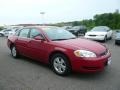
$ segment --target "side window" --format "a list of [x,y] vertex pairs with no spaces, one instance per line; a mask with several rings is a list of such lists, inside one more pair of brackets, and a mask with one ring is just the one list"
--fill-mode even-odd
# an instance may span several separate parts
[[37,36],[42,36],[40,32],[36,29],[31,29],[30,36],[30,38],[33,38]]
[[27,29],[22,29],[19,34],[19,37],[23,37],[27,38],[29,33],[29,29],[25,28]]
[[18,37],[21,30],[17,30],[15,33],[16,37],[17,35]]

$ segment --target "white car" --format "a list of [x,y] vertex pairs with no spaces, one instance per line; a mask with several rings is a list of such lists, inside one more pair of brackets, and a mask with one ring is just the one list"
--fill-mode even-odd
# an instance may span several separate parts
[[5,30],[1,30],[0,33],[0,37],[6,36],[5,35]]
[[111,39],[112,37],[112,33],[113,33],[111,29],[109,27],[105,26],[97,26],[95,27],[90,31],[85,34],[85,38],[95,40],[101,40],[105,42],[106,42],[107,39]]
[[21,29],[22,29],[22,27],[18,27],[16,28],[10,29],[12,30],[8,33],[8,37],[14,35],[16,32],[17,31]]
[[5,29],[1,31],[0,30],[0,34],[1,38],[2,36],[6,36],[7,37],[9,33],[11,30],[12,29]]
[[15,34],[18,29],[10,29],[12,30],[8,33],[8,37]]

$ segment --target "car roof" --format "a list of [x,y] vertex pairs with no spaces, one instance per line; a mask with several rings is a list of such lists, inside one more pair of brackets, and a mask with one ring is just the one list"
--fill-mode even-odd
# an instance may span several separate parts
[[42,30],[55,28],[59,28],[61,27],[53,26],[27,26],[23,28],[35,28],[42,29]]
[[24,28],[51,28],[56,27],[58,26],[27,26]]

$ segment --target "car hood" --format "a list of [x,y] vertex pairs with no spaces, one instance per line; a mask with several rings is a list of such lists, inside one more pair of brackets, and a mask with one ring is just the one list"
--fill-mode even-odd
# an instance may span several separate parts
[[65,46],[63,47],[69,48],[75,50],[88,50],[93,52],[97,54],[99,54],[106,51],[106,47],[103,45],[97,42],[85,39],[82,39],[79,38],[75,39],[66,40],[58,41],[54,41],[61,46]]
[[89,31],[91,32],[87,32],[86,35],[106,35],[108,33],[106,32],[97,32]]

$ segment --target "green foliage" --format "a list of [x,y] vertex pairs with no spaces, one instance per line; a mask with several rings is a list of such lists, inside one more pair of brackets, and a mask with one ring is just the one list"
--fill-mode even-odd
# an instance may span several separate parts
[[0,31],[4,29],[5,28],[0,26]]
[[82,24],[87,26],[89,30],[90,29],[93,28],[95,26],[107,26],[111,28],[112,29],[120,29],[120,13],[118,12],[114,12],[116,13],[109,13],[99,14],[98,16],[98,14],[94,16],[93,21],[92,19],[86,20],[82,20],[81,23]]
[[79,26],[80,24],[80,22],[78,21],[74,21],[73,23],[72,21],[72,26]]
[[120,29],[120,15],[119,11],[117,11],[113,13],[96,14],[93,18],[94,19],[87,19],[80,21],[66,22],[59,23],[56,25],[60,26],[69,25],[74,26],[85,25],[88,29],[89,30],[94,27],[97,26],[107,26],[111,28],[112,29]]
[[95,25],[97,26],[101,25],[106,26],[108,26],[113,29],[120,29],[120,14],[115,12],[116,13],[106,13],[99,15],[95,15],[94,17]]
[[88,20],[83,20],[81,21],[81,25],[85,25],[87,28],[89,30],[95,26],[95,24],[94,20],[90,19]]

